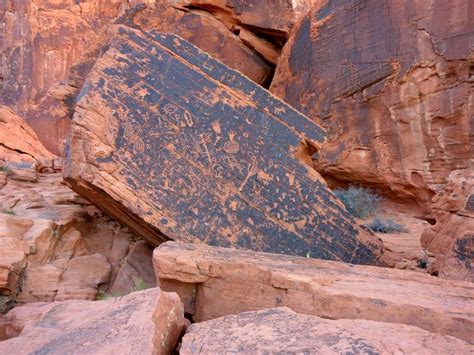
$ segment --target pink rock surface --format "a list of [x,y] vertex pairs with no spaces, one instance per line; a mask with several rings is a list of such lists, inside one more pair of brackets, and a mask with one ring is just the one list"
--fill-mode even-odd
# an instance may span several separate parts
[[[356,265],[297,257],[171,242],[166,242],[154,250],[154,264],[159,280],[173,280],[174,283],[163,284],[167,291],[175,291],[179,293],[189,309],[194,305],[194,320],[201,321],[246,311],[273,307],[286,306],[297,312],[332,319],[364,319],[390,323],[413,325],[431,332],[454,336],[468,342],[473,342],[472,331],[474,324],[474,284],[469,282],[447,280],[411,271]],[[191,285],[195,288],[176,287],[172,285]]]
[[3,322],[4,336],[11,338],[0,342],[0,354],[17,354],[36,353],[59,354],[71,353],[78,354],[168,354],[175,346],[184,324],[182,304],[176,294],[163,292],[157,288],[132,293],[126,296],[105,301],[73,301],[31,304],[16,308],[8,313]]
[[296,313],[288,308],[282,307],[238,314],[191,325],[183,339],[180,354],[238,354],[261,353],[336,354],[400,354],[467,354],[474,351],[474,346],[453,337],[430,333],[416,327],[363,320],[328,320],[313,316]]

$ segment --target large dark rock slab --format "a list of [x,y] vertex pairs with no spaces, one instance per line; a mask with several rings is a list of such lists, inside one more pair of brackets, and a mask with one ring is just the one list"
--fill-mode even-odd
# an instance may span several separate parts
[[109,48],[97,62],[86,82],[77,103],[71,135],[68,142],[64,176],[72,188],[155,244],[168,239],[191,242],[199,240],[212,245],[249,249],[366,264],[378,263],[381,256],[381,240],[358,227],[353,218],[331,192],[322,178],[310,165],[310,154],[319,148],[326,135],[319,126],[248,79],[217,61],[187,42],[174,35],[150,34],[120,26]]

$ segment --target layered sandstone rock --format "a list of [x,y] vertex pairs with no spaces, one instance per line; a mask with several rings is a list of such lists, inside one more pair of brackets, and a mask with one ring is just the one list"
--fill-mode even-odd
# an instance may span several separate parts
[[149,288],[156,285],[151,264],[151,250],[131,232],[106,217],[87,201],[80,197],[62,182],[62,174],[54,172],[61,169],[61,162],[43,147],[30,127],[8,109],[0,107],[0,147],[4,148],[0,155],[0,312],[5,312],[15,303],[76,299],[95,299],[99,286],[102,292],[113,290],[124,294],[130,292],[137,281],[143,280]]
[[101,353],[138,354],[169,354],[174,347],[182,330],[184,324],[182,304],[176,294],[163,292],[155,288],[106,301],[73,301],[31,304],[16,308],[9,312],[4,319],[3,333],[0,338],[8,338],[0,343],[0,353],[37,353],[60,354],[68,353],[81,354]]
[[[229,249],[167,242],[155,249],[153,262],[159,281],[166,290],[180,293],[186,309],[191,310],[196,321],[203,321],[227,315],[266,308],[286,306],[297,312],[332,319],[362,319],[416,326],[431,332],[454,336],[468,342],[473,342],[471,331],[474,323],[474,283],[446,280],[410,271],[353,265],[336,262]],[[162,280],[170,280],[174,282],[162,284]],[[173,288],[173,283],[181,286]]]
[[360,320],[326,320],[318,317],[296,313],[286,307],[282,307],[232,315],[204,322],[191,325],[183,339],[183,343],[180,349],[180,354],[222,354],[277,353],[320,354],[374,353],[387,354],[396,353],[419,354],[432,354],[436,353],[449,354],[469,353],[474,351],[474,346],[453,337],[430,333],[416,327],[403,325]]
[[423,232],[421,240],[423,247],[433,253],[436,258],[435,262],[432,266],[432,271],[443,277],[469,281],[474,282],[474,174],[472,170],[456,170],[450,174],[446,188],[438,193],[433,199],[433,211],[436,223]]
[[319,2],[294,30],[282,55],[270,90],[325,127],[329,134],[329,141],[314,158],[317,169],[325,175],[347,182],[358,182],[376,185],[402,200],[416,199],[420,204],[428,205],[438,184],[445,184],[451,170],[472,166],[474,154],[472,146],[473,130],[470,121],[473,112],[471,98],[473,94],[472,76],[473,60],[472,54],[474,22],[471,15],[474,11],[474,3],[461,0],[443,0],[412,2],[388,1],[338,0]]
[[178,37],[171,35],[149,34],[121,26],[107,52],[99,59],[90,75],[76,107],[76,112],[69,142],[64,175],[71,187],[154,244],[170,239],[190,242],[196,240],[211,244],[368,264],[381,263],[382,252],[380,240],[357,226],[353,218],[331,192],[319,174],[308,165],[309,151],[318,148],[324,140],[324,133],[320,127],[249,80]]

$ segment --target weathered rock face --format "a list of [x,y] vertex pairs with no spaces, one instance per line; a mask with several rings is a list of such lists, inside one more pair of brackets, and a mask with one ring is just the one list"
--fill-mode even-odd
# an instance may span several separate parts
[[98,302],[84,301],[73,301],[33,304],[15,308],[6,315],[4,322],[4,337],[11,338],[0,342],[0,353],[37,353],[60,354],[68,353],[83,354],[99,353],[142,354],[169,354],[174,347],[182,330],[184,324],[182,304],[176,294],[163,292],[155,288],[111,300]]
[[[335,262],[205,246],[167,242],[155,249],[153,262],[159,282],[168,291],[179,292],[188,313],[194,313],[195,321],[202,321],[247,311],[275,307],[287,306],[297,312],[332,319],[364,319],[390,323],[413,325],[431,332],[454,336],[468,342],[473,342],[471,331],[474,321],[474,283],[442,279],[410,271],[354,265]],[[162,284],[162,280],[172,280],[176,284],[184,284],[189,287],[174,288],[172,283]]]
[[426,229],[422,235],[421,241],[424,248],[435,254],[436,260],[432,271],[443,277],[470,281],[474,283],[474,175],[472,170],[459,170],[451,172],[446,189],[438,193],[433,199],[433,211],[437,224]]
[[285,47],[270,90],[324,126],[328,130],[329,140],[315,157],[318,171],[337,179],[354,183],[360,182],[378,185],[401,199],[415,199],[421,204],[429,203],[438,184],[444,184],[449,173],[454,169],[466,168],[473,163],[474,152],[472,147],[473,131],[472,123],[473,67],[472,50],[474,43],[472,14],[474,10],[474,2],[443,0],[411,2],[389,1],[336,0],[314,5],[312,10],[299,24]]
[[201,240],[211,245],[227,246],[368,264],[378,263],[382,255],[380,240],[357,226],[352,217],[330,191],[318,173],[307,164],[307,151],[319,147],[325,135],[320,127],[243,76],[211,58],[187,42],[172,35],[151,35],[122,26],[106,53],[98,60],[86,83],[77,106],[66,158],[64,176],[72,188],[155,244],[168,239],[187,241]]
[[[103,27],[121,12],[122,0],[83,0],[79,1],[65,0],[56,1],[34,0],[30,1],[13,0],[0,3],[0,21],[2,28],[0,35],[0,103],[11,107],[31,125],[47,148],[57,153],[58,147],[69,127],[69,118],[71,106],[68,90],[75,88],[59,85],[67,80],[70,75],[80,77],[87,66],[92,65],[86,61],[102,45]],[[67,103],[62,103],[56,99],[58,95]],[[71,85],[75,85],[75,81],[72,77]],[[75,67],[78,62],[82,63]]]
[[445,354],[468,353],[474,351],[474,347],[468,343],[452,337],[429,333],[416,327],[403,325],[360,320],[326,320],[318,317],[296,313],[286,307],[282,307],[232,315],[204,322],[191,325],[183,339],[183,343],[179,354],[207,354],[228,353],[237,354],[260,353],[291,353],[306,354],[311,353],[338,354],[357,353],[382,354],[397,353],[426,354],[441,353]]

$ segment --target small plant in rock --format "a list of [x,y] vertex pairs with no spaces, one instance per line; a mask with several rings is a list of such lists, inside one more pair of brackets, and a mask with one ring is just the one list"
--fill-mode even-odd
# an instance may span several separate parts
[[378,217],[377,217],[369,224],[365,225],[373,231],[379,233],[404,233],[408,232],[408,231],[405,226],[402,225],[398,223],[391,219],[382,219]]
[[6,172],[8,176],[9,175],[11,174],[11,169],[7,166],[0,166],[0,172]]
[[134,287],[128,292],[118,292],[108,293],[100,291],[97,293],[96,300],[108,300],[113,298],[122,297],[127,295],[133,292],[141,291],[150,288],[150,287],[143,279],[139,278],[134,280]]
[[10,208],[4,208],[3,211],[4,214],[7,214],[15,216],[17,214]]
[[358,218],[366,218],[372,215],[377,212],[382,197],[370,189],[366,188],[353,186],[350,186],[346,189],[335,189],[334,194],[342,201],[349,212]]

